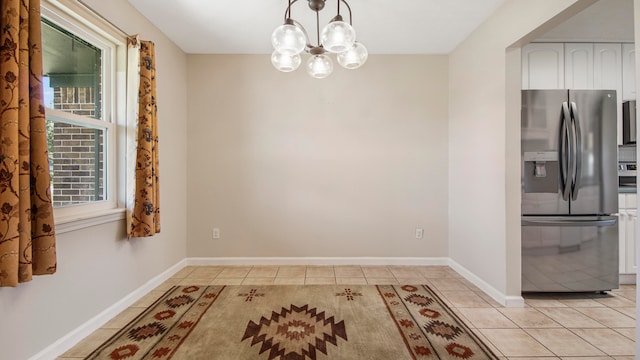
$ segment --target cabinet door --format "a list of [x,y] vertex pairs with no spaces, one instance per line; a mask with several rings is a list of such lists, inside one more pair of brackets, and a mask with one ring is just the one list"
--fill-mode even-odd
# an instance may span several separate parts
[[619,239],[619,274],[627,274],[626,261],[627,253],[626,255],[627,239],[627,223],[628,215],[626,210],[620,208],[618,217],[619,221],[619,227],[618,231]]
[[637,272],[636,249],[636,238],[637,214],[637,210],[627,210],[628,217],[626,223],[626,257],[625,261],[626,273],[634,274]]
[[522,89],[561,89],[565,88],[564,81],[564,47],[562,43],[533,43],[525,45],[522,49]]
[[637,194],[635,193],[626,193],[625,196],[625,204],[624,208],[627,209],[633,210],[637,210]]
[[565,87],[569,89],[593,89],[594,87],[593,71],[594,67],[594,45],[591,43],[566,43],[564,47],[565,69]]
[[625,209],[627,208],[626,203],[626,194],[622,193],[619,193],[618,196],[618,205],[620,210]]
[[621,91],[621,68],[622,64],[621,53],[621,44],[607,43],[596,43],[594,46],[594,89],[604,89]]
[[617,94],[617,117],[615,120],[617,124],[618,144],[622,144],[622,113],[621,108],[622,100],[622,60],[621,56],[622,48],[621,44],[607,43],[598,43],[594,45],[594,89],[603,89],[616,90]]
[[622,48],[622,100],[636,100],[636,83],[635,76],[636,72],[635,67],[635,44],[631,43],[623,43]]

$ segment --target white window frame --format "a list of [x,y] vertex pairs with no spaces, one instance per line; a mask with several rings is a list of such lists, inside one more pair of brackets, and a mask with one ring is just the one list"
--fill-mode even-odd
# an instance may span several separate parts
[[125,35],[91,11],[74,0],[41,0],[41,17],[49,21],[92,44],[102,51],[102,92],[101,119],[94,119],[46,107],[46,118],[57,118],[91,128],[104,129],[105,144],[104,149],[104,172],[106,176],[103,180],[106,198],[102,200],[53,208],[57,234],[124,218],[125,204],[124,198],[126,185],[124,179],[124,173],[126,150],[124,145],[127,132],[126,111],[126,67],[127,45]]

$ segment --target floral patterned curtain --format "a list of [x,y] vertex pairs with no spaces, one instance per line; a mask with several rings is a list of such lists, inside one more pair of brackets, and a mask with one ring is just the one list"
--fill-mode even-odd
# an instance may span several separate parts
[[135,191],[133,207],[129,212],[129,237],[148,237],[160,232],[159,164],[158,129],[155,59],[155,47],[153,42],[140,40],[137,36],[129,40],[129,49],[137,49],[139,53],[139,73],[138,96],[137,131],[136,161],[135,172]]
[[20,283],[30,281],[33,275],[54,274],[57,266],[52,200],[51,194],[42,81],[43,69],[42,62],[40,0],[1,0],[0,5],[1,17],[0,52],[0,287],[16,286]]

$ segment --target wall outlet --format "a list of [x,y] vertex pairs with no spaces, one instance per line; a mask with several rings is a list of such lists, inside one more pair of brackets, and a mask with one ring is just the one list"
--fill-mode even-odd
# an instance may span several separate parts
[[220,239],[220,229],[218,228],[213,228],[212,234],[212,238],[215,239]]
[[424,232],[423,228],[416,228],[415,233],[415,238],[418,239],[422,239],[424,234]]

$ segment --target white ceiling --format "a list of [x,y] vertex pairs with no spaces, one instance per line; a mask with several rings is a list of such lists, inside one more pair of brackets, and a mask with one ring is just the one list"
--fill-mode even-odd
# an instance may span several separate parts
[[[353,24],[359,42],[363,43],[372,54],[448,54],[506,0],[347,0],[353,12]],[[268,54],[273,52],[270,39],[272,31],[283,22],[288,0],[130,0],[128,1],[187,53],[214,54]],[[315,13],[310,10],[305,0],[300,0],[292,6],[292,18],[302,23],[315,45],[316,31]],[[336,0],[328,0],[325,9],[320,12],[320,27],[326,24],[336,13]],[[348,11],[342,6],[342,16],[348,15]]]

